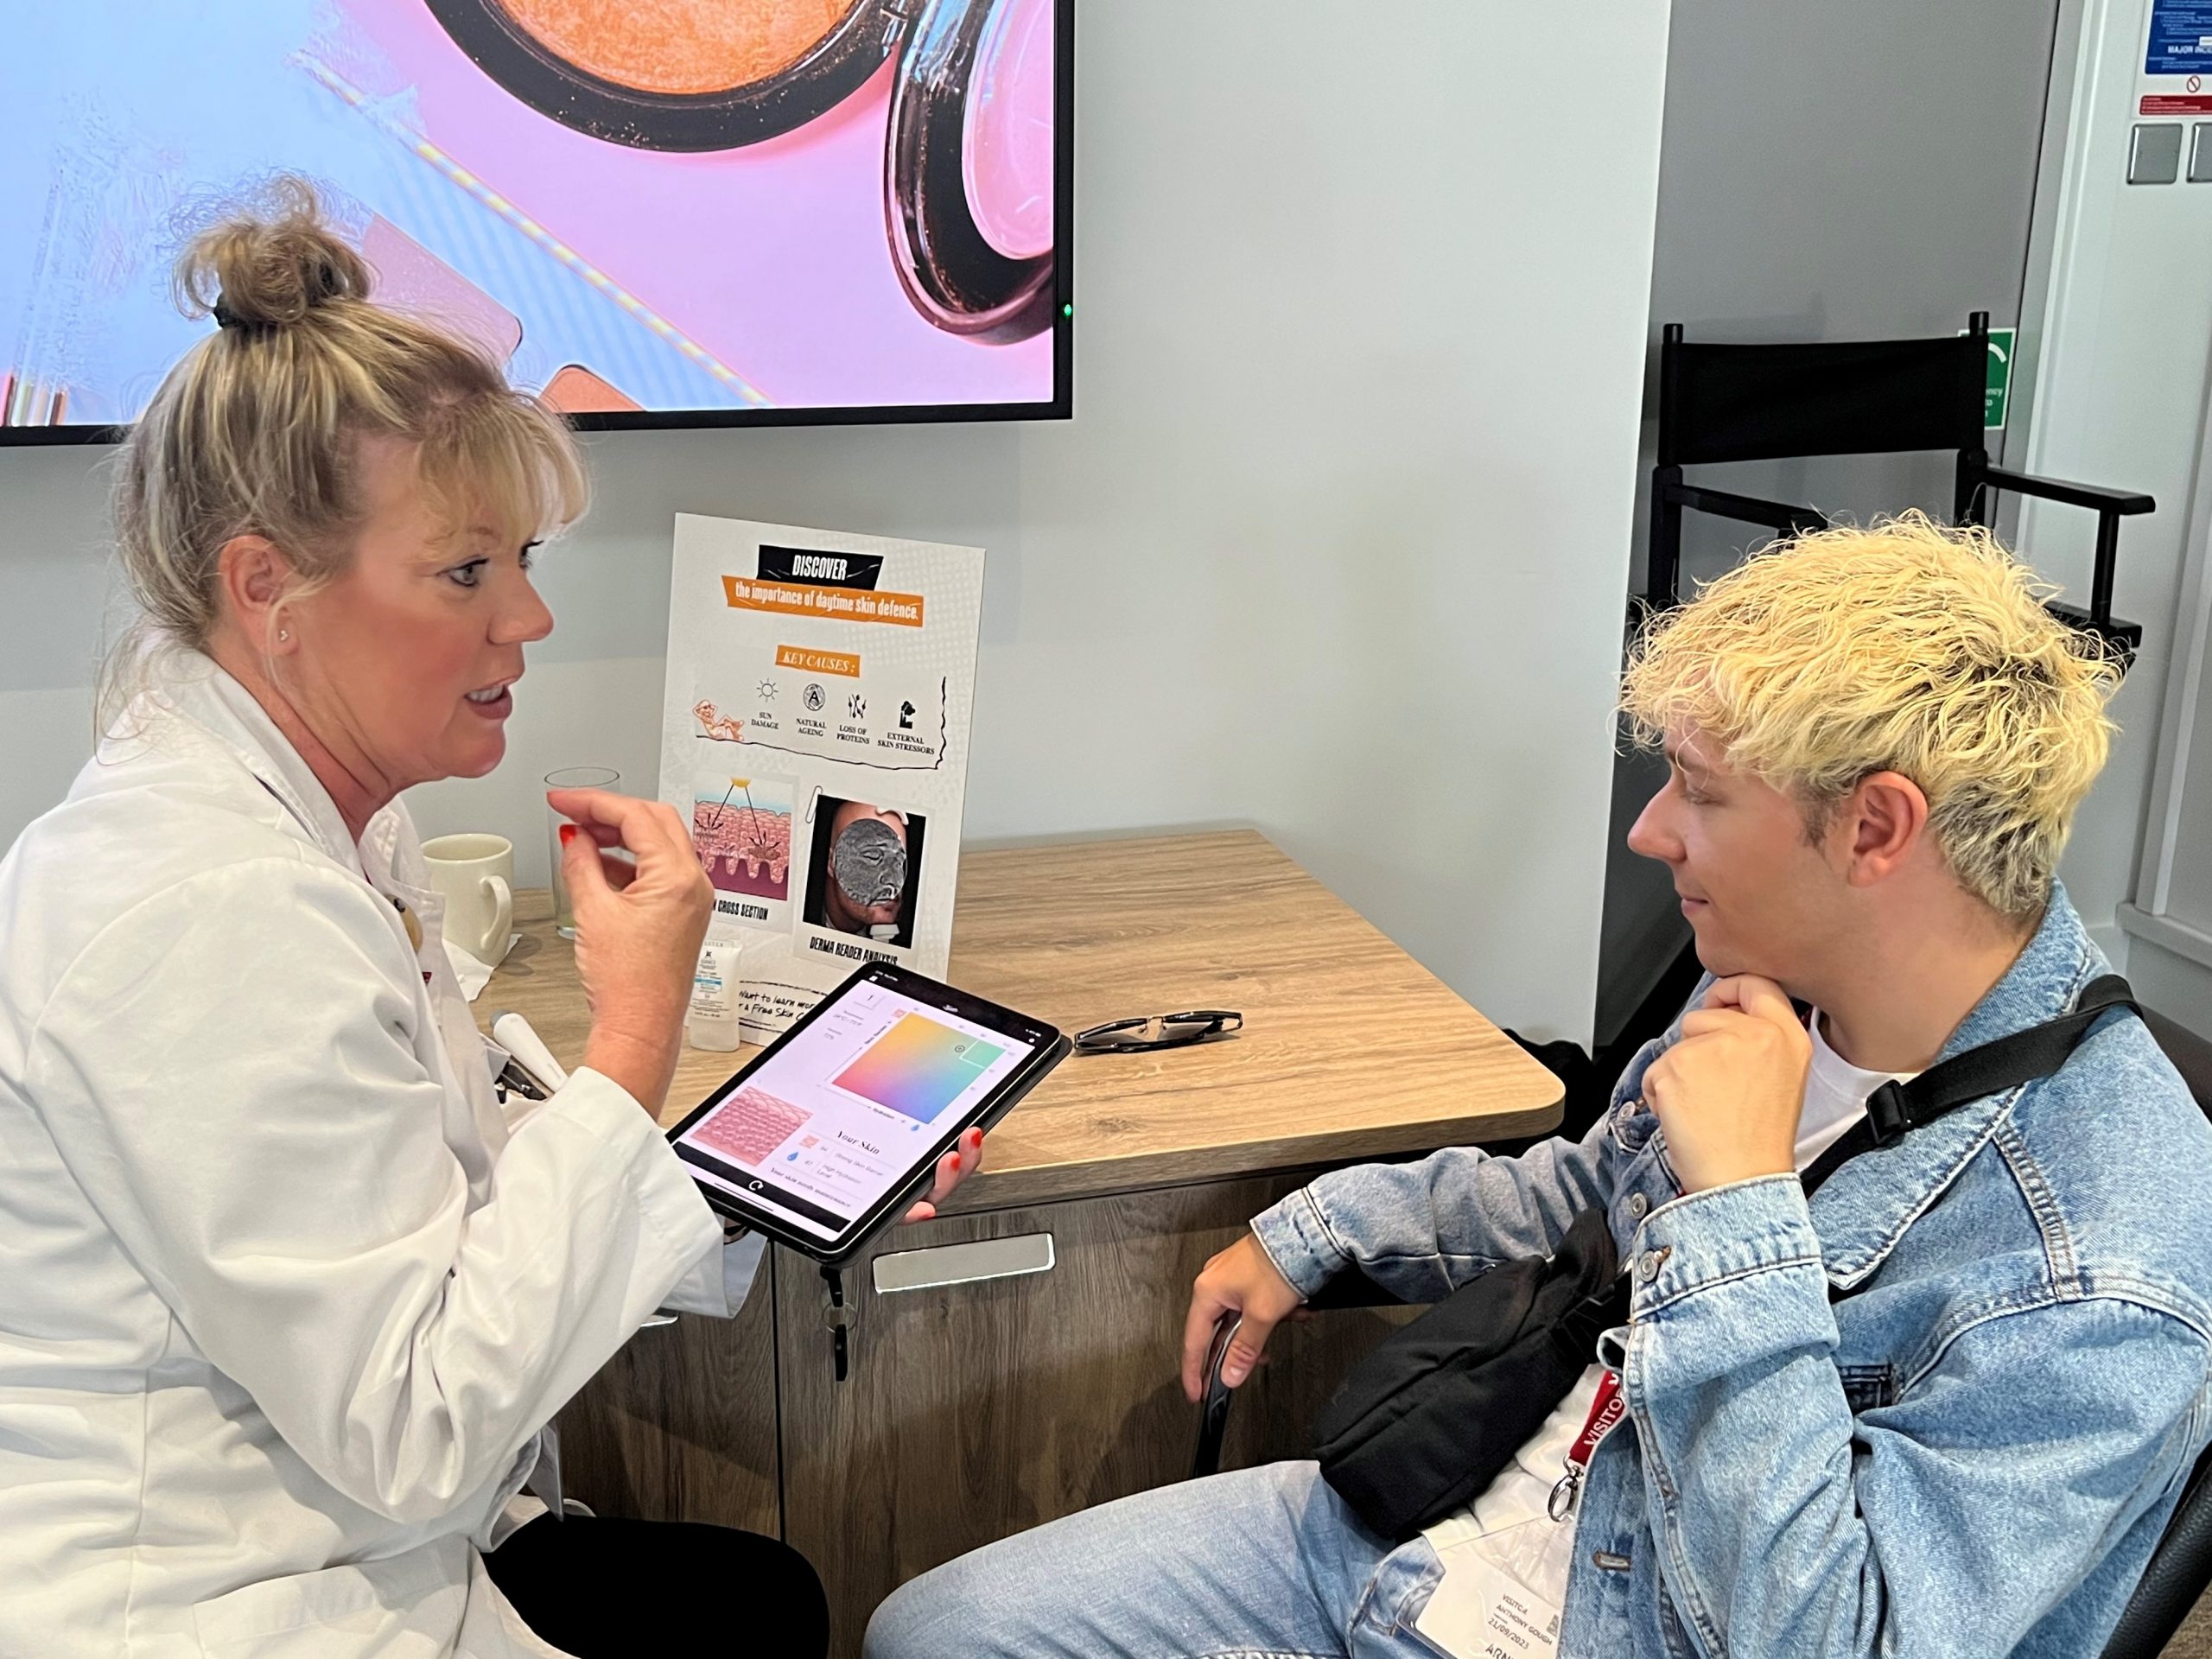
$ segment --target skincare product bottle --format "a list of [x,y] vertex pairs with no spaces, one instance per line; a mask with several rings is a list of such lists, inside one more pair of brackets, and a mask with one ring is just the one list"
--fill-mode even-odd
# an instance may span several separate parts
[[688,1041],[695,1050],[727,1052],[741,1046],[741,1020],[739,1002],[739,947],[732,943],[709,942],[703,947],[697,963],[687,1026]]

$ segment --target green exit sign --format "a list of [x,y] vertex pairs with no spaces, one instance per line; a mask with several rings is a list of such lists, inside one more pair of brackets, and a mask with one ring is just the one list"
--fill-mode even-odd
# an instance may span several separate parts
[[2003,429],[2006,422],[2009,385],[2014,354],[2017,329],[2010,327],[1989,330],[1985,386],[1984,425],[1987,430]]

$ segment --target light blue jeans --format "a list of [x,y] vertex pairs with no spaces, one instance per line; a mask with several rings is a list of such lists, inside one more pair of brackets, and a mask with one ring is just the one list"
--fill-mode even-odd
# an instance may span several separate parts
[[879,1608],[866,1635],[866,1659],[1433,1659],[1437,1652],[1409,1629],[1440,1573],[1433,1550],[1420,1537],[1395,1548],[1366,1529],[1307,1462],[1286,1462],[1160,1488],[1057,1521],[959,1558],[906,1585]]

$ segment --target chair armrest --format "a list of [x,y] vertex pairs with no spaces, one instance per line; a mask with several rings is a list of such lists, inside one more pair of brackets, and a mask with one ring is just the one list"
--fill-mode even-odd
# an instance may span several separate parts
[[2048,607],[2061,619],[2100,637],[2118,648],[2123,670],[2132,659],[2142,635],[2139,625],[2116,620],[2111,614],[2116,573],[2120,518],[2153,512],[2157,503],[2150,495],[2038,477],[1988,466],[1981,469],[1976,488],[1993,487],[2094,511],[2098,518],[2090,601],[2085,613],[2056,603]]
[[1407,1300],[1396,1295],[1359,1271],[1340,1273],[1319,1288],[1304,1305],[1308,1311],[1323,1311],[1408,1306]]
[[2155,498],[2140,493],[2120,491],[2018,473],[1990,466],[1982,470],[1982,478],[1989,486],[2099,512],[2129,517],[2155,511]]
[[1828,519],[1814,509],[1685,484],[1665,486],[1665,494],[1668,500],[1708,513],[1762,525],[1786,533],[1801,533],[1828,528]]
[[[1201,1478],[1217,1473],[1233,1392],[1222,1380],[1221,1369],[1242,1317],[1232,1309],[1217,1319],[1205,1362],[1198,1439],[1193,1462],[1192,1478]],[[1327,1282],[1304,1305],[1307,1310],[1319,1312],[1410,1305],[1359,1272],[1345,1272]]]
[[2100,621],[2090,610],[2055,600],[2045,601],[2044,609],[2069,627],[2101,639],[2123,673],[2132,667],[2141,644],[2143,630],[2140,624],[2107,618]]
[[1218,1472],[1229,1411],[1233,1400],[1233,1392],[1222,1378],[1221,1369],[1243,1317],[1233,1309],[1224,1312],[1216,1322],[1205,1366],[1198,1438],[1193,1464],[1192,1478],[1203,1478]]

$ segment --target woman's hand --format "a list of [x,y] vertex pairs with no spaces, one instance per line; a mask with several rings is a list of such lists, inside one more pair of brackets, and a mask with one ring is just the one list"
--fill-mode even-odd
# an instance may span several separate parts
[[980,1128],[970,1128],[960,1137],[954,1148],[938,1160],[928,1198],[915,1203],[902,1219],[905,1224],[916,1224],[934,1218],[942,1205],[961,1181],[981,1166],[984,1135]]
[[[554,810],[574,821],[561,829],[563,869],[576,921],[576,969],[593,1019],[583,1064],[620,1084],[657,1119],[671,1083],[700,952],[711,910],[712,890],[680,815],[669,805],[594,790],[555,790],[546,796]],[[633,855],[635,865],[607,855],[617,846]]]
[[1260,1361],[1264,1345],[1275,1325],[1296,1313],[1304,1300],[1277,1268],[1255,1237],[1249,1232],[1209,1261],[1196,1280],[1186,1322],[1181,1377],[1186,1395],[1194,1404],[1202,1399],[1205,1382],[1204,1370],[1217,1323],[1225,1312],[1240,1313],[1241,1322],[1221,1367],[1224,1382],[1231,1389],[1241,1384]]

